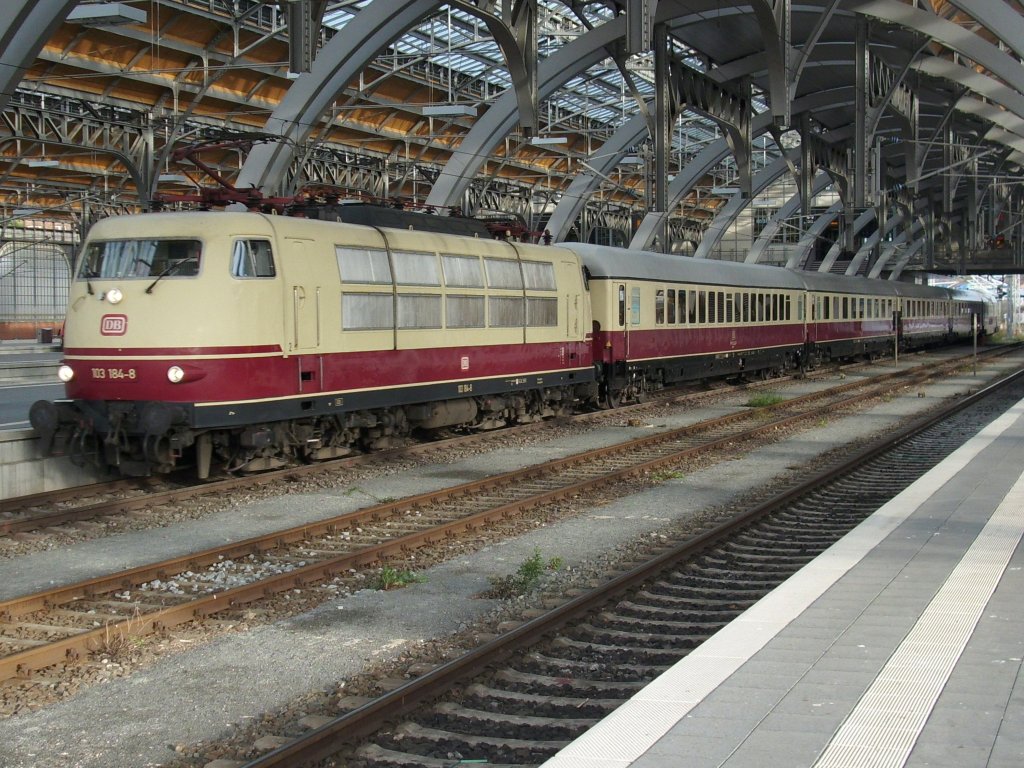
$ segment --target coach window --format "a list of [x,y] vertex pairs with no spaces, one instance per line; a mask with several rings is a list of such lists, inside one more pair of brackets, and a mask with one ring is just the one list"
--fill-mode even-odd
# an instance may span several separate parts
[[633,287],[631,290],[631,325],[639,325],[641,321],[641,291],[639,287]]
[[662,326],[665,322],[665,289],[657,289],[655,295],[655,323]]
[[236,278],[272,278],[276,275],[270,242],[263,240],[236,240],[233,247],[231,267],[231,275]]
[[390,285],[392,281],[390,268],[386,251],[381,249],[344,247],[335,245],[336,258],[342,282]]
[[703,324],[707,322],[707,300],[705,291],[698,291],[698,323]]
[[687,293],[687,314],[689,324],[696,324],[698,321],[698,314],[697,291],[693,290],[689,290]]
[[671,325],[676,323],[677,314],[676,309],[676,289],[667,289],[667,323]]
[[620,284],[618,287],[618,326],[621,327],[625,325],[625,286]]
[[792,299],[791,295],[787,294],[783,297],[784,301],[784,311],[785,317],[783,318],[787,321],[792,321]]

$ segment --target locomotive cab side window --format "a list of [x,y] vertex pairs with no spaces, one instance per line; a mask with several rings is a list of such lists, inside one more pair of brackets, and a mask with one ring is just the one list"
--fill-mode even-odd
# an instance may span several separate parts
[[253,239],[241,239],[235,241],[232,251],[231,268],[231,275],[235,278],[272,278],[276,276],[276,272],[270,242],[265,240]]

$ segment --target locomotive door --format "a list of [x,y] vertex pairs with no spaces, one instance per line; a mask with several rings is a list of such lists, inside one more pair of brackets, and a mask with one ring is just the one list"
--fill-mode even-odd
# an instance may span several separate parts
[[318,349],[320,345],[320,312],[321,290],[316,270],[307,248],[307,241],[289,240],[287,244],[287,258],[284,265],[288,288],[290,294],[286,300],[291,309],[291,329],[290,340],[292,349],[298,352]]
[[284,266],[288,294],[285,299],[286,311],[290,317],[289,345],[294,353],[297,365],[298,391],[304,393],[323,391],[323,362],[319,352],[321,340],[320,310],[321,302],[321,288],[319,284],[319,277],[306,240],[287,240],[286,245],[286,256]]

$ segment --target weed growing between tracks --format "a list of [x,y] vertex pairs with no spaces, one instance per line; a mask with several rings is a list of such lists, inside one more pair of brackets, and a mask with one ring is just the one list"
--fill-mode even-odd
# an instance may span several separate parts
[[482,595],[484,598],[506,599],[524,595],[536,588],[545,572],[550,571],[557,572],[562,568],[563,562],[561,558],[556,557],[549,559],[545,564],[539,549],[535,549],[534,553],[522,563],[514,574],[500,577],[490,576],[491,589]]

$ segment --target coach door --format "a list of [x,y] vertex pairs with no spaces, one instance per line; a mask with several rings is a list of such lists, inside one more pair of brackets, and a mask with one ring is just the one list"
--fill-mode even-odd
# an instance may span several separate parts
[[[628,345],[628,315],[626,285],[618,282],[615,286],[616,316],[616,327],[613,333],[609,334],[609,339],[614,346],[611,351],[613,360],[617,358],[623,358],[627,355]],[[614,341],[621,334],[622,339],[621,346]]]

